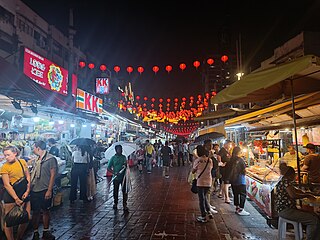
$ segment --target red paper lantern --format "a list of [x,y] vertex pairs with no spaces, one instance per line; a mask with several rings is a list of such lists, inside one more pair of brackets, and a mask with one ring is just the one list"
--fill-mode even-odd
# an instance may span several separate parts
[[175,98],[174,101],[175,102],[177,103],[179,100],[178,98]]
[[155,102],[155,98],[151,98],[151,101],[154,102]]
[[144,68],[140,66],[137,68],[137,70],[140,74],[140,76],[143,71],[144,73]]
[[129,74],[133,72],[133,67],[129,66],[128,65],[127,69],[126,69]]
[[167,65],[165,68],[168,73],[172,70],[172,66],[171,65]]
[[136,97],[136,100],[140,100],[140,96],[138,94]]
[[125,93],[123,92],[122,91],[121,96],[125,96]]
[[114,66],[114,70],[117,74],[120,70],[120,67],[118,66]]
[[200,62],[198,61],[194,61],[194,63],[193,64],[196,69],[198,69],[199,65],[200,67]]
[[169,98],[167,98],[167,102],[170,103],[171,99]]
[[147,101],[149,99],[146,97],[144,97],[144,101]]
[[86,64],[84,61],[80,61],[79,64],[80,67],[83,68],[87,65]]
[[159,102],[162,103],[163,101],[163,99],[161,98],[159,98]]
[[228,56],[224,55],[221,57],[221,62],[222,60],[225,64],[226,61],[228,61]]
[[184,98],[183,96],[182,101],[185,102],[186,100],[185,96]]
[[215,62],[214,61],[212,58],[208,58],[210,59],[207,59],[207,63],[210,65],[211,65]]
[[197,97],[199,98],[197,99],[201,99],[202,97],[203,96],[199,94]]
[[159,71],[159,67],[157,66],[153,66],[152,70],[153,70],[155,74]]
[[185,70],[186,66],[186,64],[185,63],[181,63],[179,66],[182,71]]
[[100,66],[100,70],[102,71],[106,71],[107,68],[106,65],[102,64]]
[[96,66],[92,63],[89,63],[88,66],[91,70],[92,69]]
[[211,96],[215,96],[216,94],[216,92],[214,90],[211,94],[213,95]]
[[152,102],[151,107],[154,108],[154,104]]

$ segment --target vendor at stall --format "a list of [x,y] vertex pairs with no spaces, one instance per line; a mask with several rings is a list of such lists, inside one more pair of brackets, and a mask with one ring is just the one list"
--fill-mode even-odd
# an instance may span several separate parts
[[309,192],[306,192],[294,187],[293,183],[296,175],[295,170],[291,167],[287,167],[282,169],[283,176],[276,187],[277,196],[276,194],[276,208],[279,216],[283,218],[301,223],[306,226],[307,239],[314,240],[320,239],[320,219],[315,213],[307,212],[297,208],[296,203],[296,199],[308,198],[312,200],[317,199],[314,195]]
[[[295,147],[295,145],[290,145],[287,147],[288,151],[288,152],[285,153],[283,157],[279,163],[279,164],[284,162],[285,163],[289,166],[294,167],[292,168],[297,169],[297,153]],[[298,156],[300,160],[303,158],[303,155],[299,152],[298,151]]]
[[320,155],[315,153],[315,149],[316,149],[315,145],[311,143],[308,143],[306,146],[306,150],[308,154],[304,159],[304,164],[301,170],[303,171],[307,171],[308,173],[309,181],[311,184],[314,183],[320,186]]

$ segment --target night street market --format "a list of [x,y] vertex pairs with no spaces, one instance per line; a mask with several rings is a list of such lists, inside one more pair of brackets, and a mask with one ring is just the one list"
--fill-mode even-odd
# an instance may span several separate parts
[[196,2],[164,1],[141,2],[137,1],[35,0],[0,0],[0,205],[1,221],[0,240],[109,239],[190,239],[320,240],[320,26],[317,22],[320,2],[315,0],[299,2],[273,0],[258,4],[252,1],[200,1]]

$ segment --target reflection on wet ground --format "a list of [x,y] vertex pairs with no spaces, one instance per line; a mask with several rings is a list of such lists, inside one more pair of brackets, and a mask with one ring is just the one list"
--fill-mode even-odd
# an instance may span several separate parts
[[[277,230],[269,227],[264,217],[247,200],[246,207],[251,214],[250,216],[239,216],[234,213],[234,205],[225,203],[214,195],[210,203],[218,208],[218,213],[207,223],[198,223],[195,219],[199,215],[198,196],[190,192],[190,186],[187,181],[189,166],[170,168],[170,178],[162,178],[162,169],[155,167],[151,174],[144,173],[140,174],[135,166],[131,168],[133,189],[129,194],[128,206],[130,211],[126,215],[122,209],[121,192],[117,211],[112,209],[113,201],[112,193],[113,187],[108,184],[108,179],[104,178],[97,186],[98,192],[94,200],[88,204],[78,200],[73,205],[69,205],[68,196],[69,189],[64,189],[63,204],[52,210],[51,228],[57,239],[79,239],[83,240],[92,239],[172,239],[277,239]],[[101,176],[105,175],[105,166],[97,172]],[[32,239],[32,229],[27,232],[26,239]]]

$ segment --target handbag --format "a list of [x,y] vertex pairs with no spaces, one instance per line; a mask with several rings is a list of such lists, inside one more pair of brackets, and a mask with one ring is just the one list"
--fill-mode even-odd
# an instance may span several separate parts
[[26,210],[24,206],[21,206],[15,205],[5,216],[4,220],[6,224],[6,227],[11,227],[19,225],[25,223],[27,223],[29,220],[28,212]]
[[192,181],[191,188],[191,192],[195,194],[199,193],[198,192],[197,181],[197,179],[199,179],[201,175],[202,175],[206,168],[208,164],[209,160],[209,158],[205,166],[205,167],[199,175],[198,178],[194,178]]
[[[22,169],[24,176],[14,183],[12,186],[14,190],[18,196],[20,199],[26,190],[28,185],[28,181],[26,177],[24,169],[19,159],[18,161]],[[6,191],[3,193],[6,194],[6,199],[11,198],[12,198],[10,194]]]

